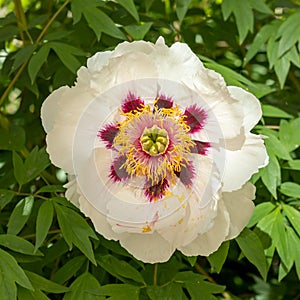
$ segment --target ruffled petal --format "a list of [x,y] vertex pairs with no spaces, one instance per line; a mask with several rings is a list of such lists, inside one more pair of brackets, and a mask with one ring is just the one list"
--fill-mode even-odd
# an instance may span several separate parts
[[230,223],[229,232],[226,238],[227,240],[232,239],[239,235],[239,234],[248,223],[255,207],[252,201],[255,199],[255,186],[248,182],[240,189],[236,191],[232,192],[226,192],[222,194],[222,197],[227,211],[228,211],[230,219]]
[[69,174],[68,179],[70,181],[63,186],[67,189],[65,195],[68,200],[77,207],[79,207],[79,199],[80,195],[77,191],[78,187],[77,186],[76,176],[72,175],[70,175]]
[[230,222],[229,215],[222,201],[219,201],[218,206],[218,210],[217,215],[214,220],[214,223],[210,230],[202,234],[200,234],[190,243],[184,246],[178,247],[178,248],[184,255],[189,256],[199,256],[197,255],[207,256],[216,251],[228,235]]
[[240,150],[234,151],[226,150],[225,157],[225,166],[223,176],[223,191],[228,192],[239,189],[244,183],[250,179],[253,174],[258,172],[259,168],[265,167],[268,163],[268,157],[264,143],[261,136],[248,133],[246,137],[245,143]]

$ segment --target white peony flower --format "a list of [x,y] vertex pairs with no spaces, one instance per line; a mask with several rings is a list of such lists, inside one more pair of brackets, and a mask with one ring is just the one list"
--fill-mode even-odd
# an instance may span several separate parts
[[176,43],[168,48],[161,37],[155,44],[143,41],[119,44],[114,51],[101,52],[88,59],[87,66],[78,70],[78,80],[74,87],[62,87],[55,91],[47,98],[42,107],[42,121],[47,134],[47,150],[53,163],[69,174],[66,197],[91,219],[97,231],[108,239],[119,240],[122,246],[138,259],[150,263],[167,261],[176,249],[188,256],[202,255],[206,256],[217,250],[223,241],[236,237],[246,225],[252,213],[255,187],[247,180],[269,161],[261,136],[249,133],[262,116],[259,102],[253,95],[237,87],[227,87],[222,77],[213,71],[205,68],[202,63],[186,44]]

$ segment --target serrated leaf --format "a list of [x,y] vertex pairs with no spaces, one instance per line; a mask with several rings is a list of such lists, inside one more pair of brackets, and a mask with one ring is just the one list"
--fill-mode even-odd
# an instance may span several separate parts
[[95,1],[82,2],[81,0],[73,0],[71,4],[71,8],[74,18],[74,23],[77,23],[80,19],[83,14],[89,26],[94,32],[99,40],[102,32],[103,32],[113,37],[123,40],[125,39],[125,37],[121,30],[117,27],[110,17],[96,7],[100,6],[99,2]]
[[[89,237],[96,239],[98,239],[94,232],[84,219],[77,213],[71,209],[67,207],[63,206],[59,204],[54,201],[54,204],[57,215],[59,225],[62,231],[63,236],[71,250],[73,244],[83,253],[84,253],[91,262],[96,265],[96,261],[94,255],[91,242],[89,239]],[[70,226],[70,220],[72,220],[72,226]]]
[[140,287],[132,285],[126,284],[109,284],[102,286],[100,288],[93,290],[88,291],[93,295],[98,296],[96,297],[103,296],[110,296],[110,298],[108,299],[115,300],[129,300],[127,299],[134,300],[139,300]]
[[11,214],[7,225],[8,228],[7,233],[16,235],[22,230],[26,223],[29,217],[30,216],[34,201],[34,197],[32,196],[28,196],[18,202]]
[[23,254],[30,255],[44,255],[40,252],[34,253],[34,247],[31,243],[24,239],[15,235],[7,234],[0,234],[0,245],[1,245],[12,250]]
[[36,221],[36,235],[35,252],[42,245],[46,237],[51,226],[53,217],[53,213],[54,211],[52,202],[48,200],[43,202],[39,209]]
[[267,265],[266,258],[265,256],[263,247],[259,238],[254,232],[247,228],[246,227],[236,239],[237,242],[242,252],[245,256],[258,270],[264,280],[266,280],[267,272]]
[[266,202],[264,203],[258,204],[255,208],[251,218],[247,226],[247,227],[251,227],[258,223],[261,219],[277,207],[273,203],[269,202]]
[[253,11],[249,1],[231,0],[223,0],[222,3],[222,11],[225,22],[232,13],[233,13],[235,17],[236,21],[237,28],[239,33],[239,41],[241,45],[242,43],[246,37],[249,31],[253,32],[253,28],[254,20]]
[[269,154],[269,163],[265,168],[261,170],[261,177],[264,184],[275,199],[277,199],[277,186],[279,186],[281,182],[281,169],[279,163],[277,159],[274,154]]
[[81,275],[72,283],[70,287],[70,291],[66,293],[63,299],[66,300],[98,300],[105,299],[105,297],[100,297],[96,295],[89,293],[90,290],[92,290],[100,288],[100,285],[96,278],[91,274],[87,272],[86,272]]
[[123,261],[120,260],[111,255],[97,255],[96,258],[98,264],[108,272],[117,278],[118,278],[123,281],[130,279],[136,282],[141,283],[145,283],[144,279],[143,278],[139,272],[129,264],[127,262]]
[[300,217],[300,212],[294,208],[289,205],[283,204],[283,208],[286,215],[289,221],[292,225],[300,237],[300,221],[299,223]]
[[117,0],[117,2],[127,10],[134,18],[138,23],[139,21],[139,16],[135,5],[133,0]]
[[76,274],[78,270],[82,267],[83,263],[87,260],[85,256],[78,256],[71,259],[65,264],[54,274],[53,281],[62,284],[68,280]]
[[137,25],[136,24],[132,25],[125,26],[124,28],[129,35],[131,35],[134,40],[142,40],[150,29],[153,23],[151,22],[146,22],[148,23],[144,23]]
[[28,73],[32,84],[34,83],[38,73],[42,67],[43,65],[47,60],[50,50],[50,48],[48,44],[44,44],[37,52],[37,53],[32,56],[28,64]]
[[271,105],[262,104],[262,108],[263,116],[266,117],[281,118],[285,118],[289,119],[293,118],[293,116],[287,113],[283,110],[281,110],[281,109]]
[[183,20],[187,12],[189,6],[191,2],[191,0],[175,0],[176,8],[176,13],[178,18],[180,22],[180,24]]
[[297,10],[288,17],[282,24],[277,32],[277,38],[280,38],[278,56],[277,58],[281,57],[281,56],[293,46],[300,41],[300,10]]
[[208,256],[207,258],[211,266],[214,270],[215,272],[220,273],[221,270],[224,263],[225,263],[228,253],[230,242],[228,241],[222,243],[218,250]]
[[56,283],[41,276],[35,273],[29,271],[25,271],[25,272],[27,276],[30,280],[35,290],[36,289],[42,290],[49,293],[63,293],[69,291],[69,288]]
[[11,125],[9,125],[8,129],[2,128],[0,128],[0,150],[20,150],[24,148],[25,140],[25,132],[23,128],[19,126]]
[[15,192],[10,190],[0,189],[0,209],[2,210],[14,197],[16,193]]
[[9,254],[0,248],[0,299],[8,299],[12,300],[16,299],[17,294],[17,290],[15,282],[24,287],[33,290],[33,288],[29,280],[21,267],[17,263],[14,257]]

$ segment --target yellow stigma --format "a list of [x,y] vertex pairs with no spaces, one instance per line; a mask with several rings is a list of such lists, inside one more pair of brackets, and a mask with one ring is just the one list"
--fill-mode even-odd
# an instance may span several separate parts
[[140,141],[143,151],[147,153],[152,156],[156,156],[165,153],[166,150],[169,144],[169,140],[167,131],[164,129],[159,128],[159,127],[155,125],[150,128],[145,128],[142,135],[140,139]]

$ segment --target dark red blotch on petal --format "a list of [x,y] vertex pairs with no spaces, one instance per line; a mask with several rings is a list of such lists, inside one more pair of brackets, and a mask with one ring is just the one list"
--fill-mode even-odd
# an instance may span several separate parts
[[131,112],[133,113],[139,109],[141,109],[144,105],[144,101],[140,99],[140,97],[135,96],[133,93],[129,92],[125,100],[123,100],[122,109],[123,112],[126,113]]
[[176,175],[185,186],[191,186],[192,184],[192,179],[194,178],[195,174],[195,170],[193,165],[192,162],[188,162],[188,164],[186,165],[182,165],[181,167],[181,171],[179,172],[175,171],[175,173]]
[[118,134],[119,130],[116,125],[112,124],[109,124],[99,131],[97,136],[103,141],[105,142],[106,146],[106,148],[110,149],[113,148],[113,142],[116,135]]
[[193,133],[201,130],[203,127],[205,123],[207,116],[206,112],[202,109],[198,107],[196,106],[198,105],[193,105],[186,108],[184,114],[183,114],[185,117],[185,122],[189,127],[190,125],[190,129],[189,133]]
[[156,100],[155,105],[158,109],[165,108],[169,109],[170,108],[173,106],[173,101],[171,97],[166,97],[165,95],[161,95],[159,96],[158,96]]
[[209,147],[210,149],[210,143],[208,142],[203,142],[195,140],[192,141],[196,144],[194,146],[190,148],[191,153],[196,153],[202,155],[206,155],[208,150]]
[[125,180],[129,178],[129,174],[126,172],[126,168],[122,167],[126,161],[127,159],[128,158],[124,155],[116,158],[110,168],[110,178],[115,182],[119,182]]
[[150,202],[161,199],[165,194],[166,191],[169,186],[168,182],[166,178],[164,178],[164,179],[156,184],[150,183],[152,182],[147,182],[145,185],[145,195],[148,199],[149,197]]

